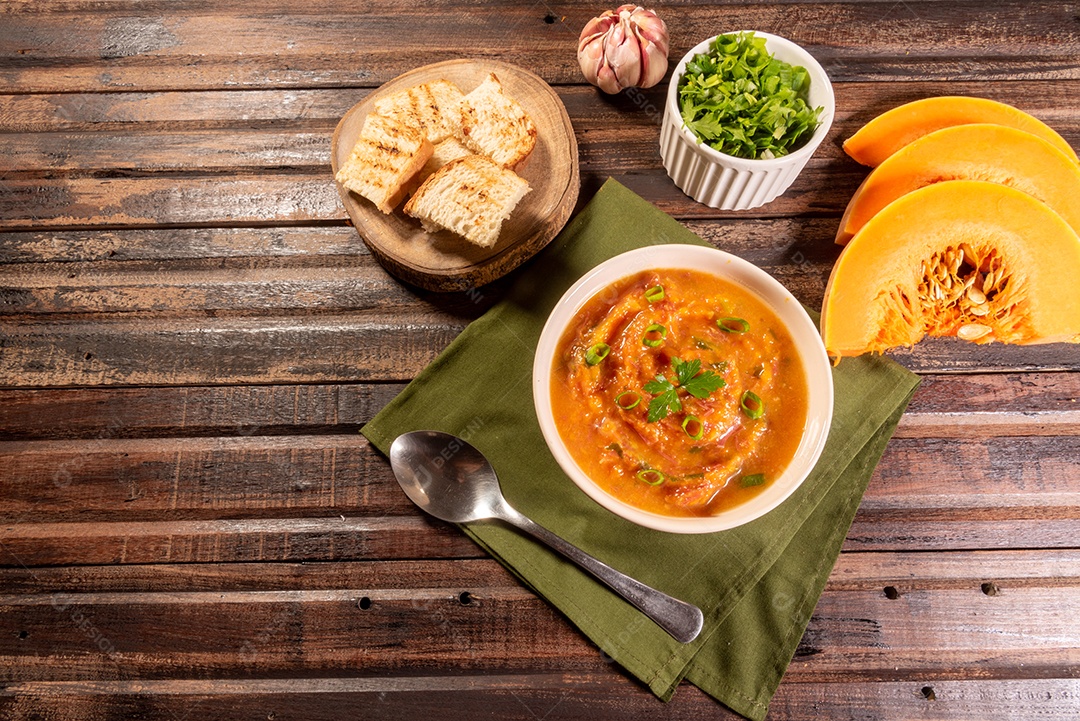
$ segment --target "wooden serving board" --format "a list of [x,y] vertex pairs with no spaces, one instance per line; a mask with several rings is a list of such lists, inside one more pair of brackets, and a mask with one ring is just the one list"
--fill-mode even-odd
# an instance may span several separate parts
[[505,275],[540,250],[562,229],[575,205],[579,189],[578,151],[573,129],[563,103],[549,85],[536,75],[511,64],[490,60],[451,60],[417,68],[390,81],[345,113],[332,136],[332,165],[334,172],[348,159],[367,115],[377,98],[440,78],[455,82],[464,93],[469,93],[494,71],[507,94],[520,103],[537,126],[537,144],[519,173],[532,188],[503,225],[499,240],[493,248],[480,248],[447,231],[426,233],[419,221],[403,214],[400,204],[393,214],[384,214],[369,201],[337,184],[340,196],[362,239],[383,266],[401,279],[432,291],[459,291],[483,285]]

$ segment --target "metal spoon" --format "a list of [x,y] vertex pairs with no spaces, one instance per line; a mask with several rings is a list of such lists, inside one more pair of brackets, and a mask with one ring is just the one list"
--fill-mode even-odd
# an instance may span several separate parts
[[534,522],[511,507],[502,495],[497,475],[487,459],[472,445],[453,435],[437,431],[416,431],[401,435],[391,444],[390,457],[392,469],[400,485],[411,500],[428,513],[445,521],[460,523],[497,518],[513,525],[543,542],[589,572],[645,614],[678,641],[688,643],[697,637],[703,626],[703,613],[695,606],[676,599],[631,578],[587,554]]

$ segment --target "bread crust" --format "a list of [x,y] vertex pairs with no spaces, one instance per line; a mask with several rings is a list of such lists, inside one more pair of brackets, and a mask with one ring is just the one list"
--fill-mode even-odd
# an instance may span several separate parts
[[495,73],[490,73],[487,79],[461,100],[461,138],[464,144],[478,154],[486,156],[504,167],[514,170],[520,169],[535,147],[537,140],[537,129],[532,120],[517,101],[504,93],[500,80]]
[[483,156],[471,155],[451,161],[432,174],[403,207],[405,213],[420,220],[427,230],[448,229],[480,247],[493,247],[498,240],[502,224],[521,200],[531,189],[526,181],[508,169]]

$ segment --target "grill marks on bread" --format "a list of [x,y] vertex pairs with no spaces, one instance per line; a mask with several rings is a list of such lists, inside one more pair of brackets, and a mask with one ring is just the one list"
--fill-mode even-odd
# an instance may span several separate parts
[[500,81],[494,73],[490,73],[487,79],[464,97],[461,103],[461,138],[465,145],[475,152],[490,158],[500,165],[512,169],[520,167],[535,147],[537,134],[535,124],[517,101],[505,94]]
[[459,105],[464,96],[458,87],[452,82],[441,79],[419,85],[378,100],[374,103],[374,113],[391,118],[403,124],[419,128],[433,145],[437,144],[455,135],[461,125]]
[[530,189],[528,183],[513,172],[482,156],[470,155],[452,161],[442,167],[425,181],[405,206],[405,213],[420,220],[429,233],[441,229],[449,230],[482,247],[493,247],[497,241],[504,221]]
[[390,214],[405,195],[416,190],[403,212],[420,220],[427,231],[449,230],[482,247],[493,247],[498,240],[503,223],[531,187],[512,170],[522,166],[538,142],[535,124],[517,101],[505,94],[497,76],[492,72],[478,87],[465,96],[452,82],[437,79],[376,100],[349,160],[339,169],[336,178],[343,186],[372,201],[382,212]]
[[366,119],[358,140],[348,160],[339,169],[335,177],[342,186],[370,200],[381,212],[390,214],[404,196],[406,183],[421,169],[433,153],[433,146],[419,128],[403,124],[389,117],[378,115],[369,115]]

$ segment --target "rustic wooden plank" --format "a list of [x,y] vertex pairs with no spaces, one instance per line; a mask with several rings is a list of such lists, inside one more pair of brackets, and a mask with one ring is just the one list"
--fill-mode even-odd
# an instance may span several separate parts
[[[290,436],[261,436],[230,438],[120,439],[100,438],[89,441],[69,441],[0,443],[0,457],[7,472],[0,484],[6,494],[0,517],[8,523],[45,523],[66,518],[83,522],[242,518],[376,518],[390,514],[415,516],[413,507],[397,486],[387,462],[355,431],[346,435]],[[103,529],[114,535],[117,529]]]
[[[15,632],[0,635],[1,678],[6,682],[86,679],[177,678],[169,659],[183,659],[182,677],[267,675],[313,677],[340,669],[361,669],[367,674],[435,671],[440,663],[460,664],[457,673],[498,668],[536,672],[594,672],[605,667],[601,654],[560,616],[500,570],[484,585],[450,581],[482,581],[477,562],[395,565],[351,582],[330,565],[322,579],[295,565],[286,570],[308,588],[280,590],[173,589],[180,576],[204,577],[216,569],[172,570],[174,578],[158,585],[169,590],[92,591],[99,569],[22,569],[15,572],[47,590],[0,595],[0,619]],[[870,564],[853,559],[862,583],[826,587],[788,674],[790,682],[958,680],[969,676],[971,665],[978,665],[980,679],[1075,677],[1080,629],[1073,622],[1080,600],[1075,552],[1063,556],[1043,550],[992,554],[937,554],[925,577],[917,563],[907,569],[909,585],[892,594],[882,589],[896,577],[882,553]],[[995,573],[1030,574],[1030,567],[1054,581],[1044,586],[1031,576],[1021,585]],[[257,578],[260,567],[247,566],[247,583],[264,589],[272,584]],[[89,579],[77,593],[65,589],[74,575]],[[428,586],[435,566],[447,577]],[[363,585],[377,575],[387,586]],[[993,592],[982,587],[987,578],[996,580]]]
[[892,508],[917,506],[925,512],[931,509],[958,510],[971,514],[977,509],[991,510],[1001,507],[1015,511],[1022,506],[1029,506],[1033,513],[1039,507],[1068,506],[1077,502],[1075,495],[1080,489],[1080,437],[1015,437],[920,439],[893,439],[875,473],[869,490],[860,509],[865,513]]
[[[363,100],[371,90],[347,88],[334,89],[234,90],[163,92],[41,93],[0,96],[0,130],[10,133],[41,133],[40,142],[44,147],[53,131],[80,132],[85,140],[88,132],[169,133],[229,128],[237,131],[331,130],[350,107]],[[918,81],[901,83],[847,82],[835,84],[836,106],[833,137],[815,152],[818,158],[844,158],[839,142],[880,112],[905,102],[935,95],[975,95],[1013,104],[1048,123],[1075,145],[1080,144],[1080,118],[1070,111],[1070,101],[1080,89],[1080,80],[1015,81],[987,83]],[[592,86],[556,86],[582,144],[584,168],[606,163],[623,168],[659,162],[658,137],[667,88],[662,83],[654,88],[604,97]],[[68,143],[76,153],[82,149],[75,143]],[[0,157],[0,163],[12,162]]]
[[[499,562],[486,557],[463,559],[380,560],[285,563],[195,563],[158,565],[60,566],[38,567],[9,566],[0,570],[5,594],[104,593],[195,591],[290,591],[352,588],[373,590],[444,589],[461,592],[478,587],[513,587],[518,582]],[[840,553],[824,592],[869,592],[893,595],[885,590],[890,585],[899,595],[916,590],[977,590],[994,595],[1013,588],[1073,588],[1080,578],[1080,550],[1071,548],[981,551],[905,551]]]
[[930,437],[970,438],[992,436],[1038,435],[1045,433],[1064,435],[1080,435],[1080,373],[1025,373],[988,376],[972,375],[924,376],[895,433],[897,438]]
[[73,280],[71,264],[64,264],[49,272],[37,267],[32,273],[16,272],[6,275],[0,287],[0,305],[9,316],[125,314],[180,316],[221,312],[236,315],[265,315],[270,313],[391,311],[405,309],[423,311],[425,304],[408,288],[390,276],[368,255],[353,265],[326,261],[321,267],[257,268],[128,271],[111,268],[103,273],[81,267]]
[[[495,560],[486,557],[467,559],[382,560],[286,563],[267,562],[256,565],[245,563],[194,563],[190,564],[28,567],[10,566],[0,570],[5,594],[160,592],[183,591],[285,591],[341,589],[345,588],[374,590],[444,589],[457,595],[478,587],[511,588],[520,585],[515,577]],[[1032,552],[1010,552],[1015,564],[1002,557],[999,564],[1018,567],[1022,559],[1036,559],[1026,568],[1042,568],[1051,557],[1064,566],[1063,573],[1070,576],[1074,565],[1065,552],[1036,551]],[[877,570],[863,563],[856,566],[872,577]],[[870,558],[878,554],[850,554]]]
[[[151,227],[157,225],[222,225],[342,223],[347,219],[328,167],[318,171],[174,175],[159,174],[143,177],[14,178],[5,183],[5,191],[0,193],[0,230],[78,229],[98,226]],[[811,213],[838,215],[866,173],[847,160],[844,170],[824,167],[814,158],[788,191],[777,200],[752,212],[720,211],[696,203],[679,191],[660,166],[633,172],[604,171],[599,175],[582,168],[582,189],[589,198],[607,177],[612,177],[673,216],[686,219],[700,218],[773,217]]]
[[9,440],[81,438],[88,439],[221,436],[260,436],[294,434],[343,434],[355,432],[404,388],[402,383],[381,383],[377,384],[281,385],[93,389],[37,390],[0,390],[0,436]]
[[[109,14],[173,10],[177,4],[168,0],[8,0],[0,14],[43,14],[66,13],[88,14],[105,13]],[[197,11],[201,14],[211,15],[218,14],[231,15],[243,10],[252,11],[257,9],[265,12],[279,8],[271,2],[264,0],[254,3],[248,3],[243,0],[185,0],[182,7],[188,11]],[[323,14],[332,13],[340,7],[335,0],[313,0],[305,8],[306,14]],[[365,4],[365,8],[374,12],[404,12],[398,0],[373,0]],[[684,0],[680,6],[721,6],[746,4],[741,0]],[[766,3],[757,0],[756,4],[788,5],[819,4],[821,0],[782,0]],[[865,2],[865,0],[836,0],[836,4]],[[562,2],[551,5],[556,8],[568,7],[572,3]],[[923,0],[923,2],[948,2],[951,0]]]
[[231,520],[64,523],[13,523],[0,530],[0,564],[28,566],[62,564],[164,563],[350,559],[471,558],[484,553],[454,527],[416,513],[406,516],[345,517],[328,508],[317,518],[287,518],[279,511],[276,518]]
[[14,95],[0,94],[0,130],[7,132],[38,133],[53,131],[111,131],[137,128],[140,132],[175,131],[221,128],[271,128],[332,129],[347,110],[370,93],[370,89],[337,88],[327,89],[166,91],[160,92],[40,93]]
[[769,719],[806,719],[808,708],[821,718],[840,719],[952,719],[958,721],[983,721],[988,718],[1007,719],[1040,718],[1065,720],[1075,718],[1077,689],[1080,684],[1074,677],[999,681],[969,680],[923,682],[916,678],[900,682],[804,684],[783,684],[770,705]]
[[[0,443],[0,458],[9,472],[1,481],[7,519],[63,520],[74,511],[78,520],[137,520],[159,518],[259,517],[275,511],[293,516],[330,511],[367,514],[406,513],[412,509],[399,495],[384,458],[355,432],[341,435],[162,438],[106,437],[111,431],[107,425],[96,438],[86,440],[14,441]],[[1080,439],[1073,436],[978,438],[974,439],[894,439],[886,451],[860,507],[863,522],[913,519],[942,522],[1044,519],[1066,521],[1078,518],[1080,502]]]
[[268,319],[203,319],[143,321],[68,322],[24,326],[0,325],[0,336],[8,349],[0,358],[0,384],[25,387],[67,385],[158,385],[232,383],[324,382],[330,380],[409,380],[431,361],[461,331],[466,323],[444,315],[411,313],[407,314],[358,314],[354,316],[327,315]]
[[[388,678],[253,679],[242,681],[191,680],[70,682],[22,682],[0,687],[0,709],[10,708],[17,716],[66,717],[76,712],[87,718],[113,718],[149,715],[180,718],[194,710],[203,719],[267,718],[300,717],[315,719],[335,719],[356,714],[358,708],[378,712],[380,718],[420,718],[442,716],[448,710],[514,721],[573,720],[601,713],[605,719],[660,719],[742,719],[685,682],[670,703],[660,704],[629,680],[615,673],[541,674],[537,673]],[[772,702],[768,718],[778,721],[804,721],[808,707],[820,718],[895,721],[941,718],[984,721],[989,708],[996,718],[1024,718],[1032,714],[1047,721],[1073,721],[1079,682],[1070,678],[946,681],[928,684],[916,679],[897,682],[783,683]]]
[[[19,273],[48,272],[54,269],[33,269],[30,264],[78,264],[74,271],[116,269],[124,262],[123,268],[134,270],[243,267],[250,268],[288,261],[292,267],[322,267],[328,264],[353,265],[364,262],[363,258],[370,255],[361,239],[352,227],[286,227],[228,227],[72,231],[0,232],[0,262],[5,265],[4,279]],[[68,268],[65,279],[70,281],[73,269]]]
[[[48,169],[86,172],[108,168],[113,173],[238,169],[279,171],[280,167],[311,168],[325,163],[329,127],[343,110],[333,91],[256,91],[197,94],[196,109],[182,112],[175,107],[186,94],[106,93],[112,104],[94,95],[83,95],[87,111],[76,126],[96,132],[46,133],[0,137],[0,168],[13,172]],[[660,165],[657,138],[664,89],[655,88],[640,94],[619,96],[600,105],[595,90],[579,87],[559,89],[578,131],[584,187],[592,187],[611,174],[673,214],[681,217],[749,217],[807,213],[839,213],[866,171],[841,153],[839,143],[874,114],[905,100],[940,92],[962,92],[943,84],[921,84],[906,93],[878,83],[855,84],[846,106],[841,106],[835,126],[802,179],[782,198],[752,213],[722,213],[689,201],[667,178]],[[7,209],[0,203],[0,215],[12,228],[37,225],[119,223],[145,224],[145,217],[119,213],[87,217],[86,209],[62,208],[64,202],[77,205],[80,197],[113,194],[113,205],[138,205],[142,195],[161,191],[159,178],[43,178],[11,176]],[[225,199],[200,190],[200,183],[213,187],[219,178],[169,177],[192,205],[192,217],[176,217],[177,208],[166,203],[153,217],[162,223],[207,222],[216,216],[227,222],[255,222],[264,216],[240,214]],[[1049,89],[1025,95],[1031,84],[1012,84],[1013,90],[992,93],[1037,113],[1079,143],[1080,126],[1060,111],[1062,97],[1078,84],[1071,82],[1045,84]],[[7,96],[0,106],[0,118],[14,127],[41,117],[45,101],[38,96]],[[288,132],[272,124],[282,119],[282,105],[300,114],[321,116],[316,130]],[[344,219],[332,198],[317,204],[323,214],[288,206],[282,218],[315,220]],[[96,127],[108,117],[139,118],[139,133]],[[212,130],[176,132],[175,123],[189,127],[202,112]],[[78,107],[60,106],[53,114],[67,115],[84,107],[65,96],[51,96]],[[296,178],[300,184],[317,184],[324,171]],[[49,195],[49,211],[32,196]],[[225,113],[236,119],[236,105],[245,109],[240,118],[227,123]],[[244,188],[223,187],[227,196]],[[291,97],[296,93],[307,93],[301,101]],[[269,122],[271,127],[251,128]]]
[[1080,576],[1080,550],[1067,548],[1026,550],[921,552],[864,552],[840,554],[828,580],[827,591],[877,592],[889,596],[920,590],[977,590],[994,596],[1004,589],[1073,587]]
[[1028,512],[1029,518],[1005,519],[1000,517],[983,520],[975,519],[964,519],[957,513],[952,520],[925,520],[918,512],[906,517],[881,518],[883,514],[865,514],[856,517],[849,531],[843,547],[847,551],[902,549],[937,550],[969,550],[1000,548],[1069,548],[1075,546],[1075,540],[1080,532],[1080,521],[1076,518],[1042,518],[1038,513]]
[[325,173],[309,174],[272,173],[246,176],[234,174],[167,177],[121,178],[76,177],[56,180],[10,180],[5,183],[6,192],[0,194],[0,229],[73,228],[95,225],[118,226],[150,226],[166,224],[208,224],[231,225],[307,223],[331,221],[344,222],[345,214],[328,168]]
[[972,667],[978,667],[978,678],[1003,678],[1030,664],[1036,667],[1021,673],[1039,676],[1073,676],[1080,656],[1072,600],[1076,588],[1047,591],[1016,589],[1005,595],[989,596],[980,590],[913,592],[891,599],[879,591],[864,599],[852,598],[845,592],[822,595],[790,668],[809,679],[828,680],[859,678],[870,680],[888,680],[919,675],[958,680],[972,677]]
[[[79,319],[34,323],[0,323],[0,340],[10,349],[0,357],[0,387],[18,387],[312,383],[409,380],[435,358],[470,320],[439,311],[418,309],[350,315],[332,313],[310,316],[208,317]],[[1010,372],[1018,370],[1080,370],[1080,361],[1073,346],[1066,344],[1030,347],[1000,346],[972,346],[961,341],[949,343],[943,339],[891,354],[913,370],[928,372]]]
[[220,172],[262,168],[323,171],[329,162],[332,125],[316,130],[280,129],[246,130],[234,128],[180,132],[173,130],[162,130],[155,133],[114,131],[47,133],[21,133],[0,137],[0,148],[4,169],[10,172],[109,171],[137,171],[141,172],[180,171]]
[[[325,509],[319,518],[291,518],[281,510],[269,518],[246,518],[237,520],[149,521],[105,521],[33,523],[7,519],[0,531],[0,565],[95,565],[115,563],[159,564],[205,562],[247,562],[425,558],[476,558],[484,553],[456,529],[419,515],[391,517],[331,517],[335,509]],[[1022,509],[987,520],[966,519],[959,515],[949,520],[925,520],[917,510],[882,520],[881,514],[857,516],[844,545],[845,551],[886,550],[925,551],[996,549],[1073,548],[1080,529],[1080,518],[1008,518],[1023,513]],[[1070,509],[1054,509],[1060,516],[1069,513]]]
[[[399,492],[385,460],[356,433],[344,435],[97,439],[0,442],[0,464],[9,471],[0,481],[0,497],[5,498],[0,539],[16,560],[27,565],[313,559],[344,559],[474,555],[479,552],[449,527],[422,516]],[[871,482],[844,547],[850,550],[888,550],[1072,548],[1080,528],[1080,438],[1051,436],[972,439],[896,439],[890,444]],[[439,530],[424,551],[424,529]]]
[[[404,388],[402,383],[222,386],[8,390],[0,391],[0,437],[10,440],[86,439],[321,434],[340,434],[355,431]],[[1023,374],[925,375],[894,435],[898,438],[939,438],[1075,434],[1080,396],[1080,373],[1029,373]]]
[[[997,657],[988,663],[969,645],[979,633],[1007,634],[1013,626],[995,627],[992,603],[1009,604],[1010,609],[1031,610],[1031,597],[1022,599],[1014,595],[1019,583],[1039,593],[1076,595],[1078,560],[1074,552],[1047,551],[972,554],[842,554],[809,631],[774,701],[773,712],[800,718],[808,702],[816,708],[874,708],[880,693],[900,719],[916,714],[966,713],[964,704],[973,703],[969,718],[984,718],[986,700],[1016,698],[1017,689],[1042,688],[1038,700],[1021,694],[1026,708],[1038,708],[1051,719],[1056,703],[1069,701],[1061,681],[1038,677],[1051,676],[1054,665],[1069,664],[1070,648],[1032,649],[1046,642],[1045,634],[1014,642],[1028,645],[1011,655],[1012,665]],[[495,614],[494,602],[526,602],[525,592],[503,584],[510,577],[490,560],[435,563],[260,565],[103,568],[103,569],[46,568],[3,571],[6,580],[17,572],[20,610],[31,612],[16,619],[20,666],[38,635],[33,609],[49,615],[48,626],[71,624],[69,636],[84,635],[83,643],[24,680],[8,681],[0,695],[67,709],[72,697],[93,696],[93,704],[129,703],[121,697],[135,690],[122,680],[54,681],[41,678],[117,678],[112,672],[100,673],[101,643],[118,663],[121,649],[109,634],[115,604],[154,600],[183,615],[202,604],[221,602],[220,591],[242,588],[315,588],[344,589],[321,597],[321,611],[349,624],[357,600],[371,601],[364,613],[395,614],[393,605],[407,596],[413,607],[435,616],[438,632],[468,639],[475,621],[468,614],[480,610],[482,623]],[[456,704],[469,697],[461,692],[482,688],[484,697],[492,704],[492,693],[511,677],[455,675],[408,676],[395,681],[333,677],[333,669],[342,667],[333,660],[314,678],[311,667],[324,658],[318,653],[292,674],[311,678],[274,681],[260,678],[227,681],[139,680],[139,703],[164,702],[165,699],[182,699],[187,708],[227,696],[234,702],[248,693],[271,695],[279,712],[283,696],[312,692],[324,708],[330,692],[400,694],[399,701],[453,689]],[[549,656],[520,667],[519,683],[547,689],[554,675],[569,684],[589,679],[580,701],[591,706],[613,686],[621,706],[652,699],[645,694],[632,693],[622,673],[585,667],[597,652],[577,635],[561,635],[565,646],[556,665]],[[261,651],[295,631],[297,595],[228,595],[229,600],[257,604],[255,614],[265,625],[231,641],[240,645],[240,665],[218,673],[247,673],[282,663]],[[936,662],[934,669],[906,664],[917,662],[921,652],[911,646],[882,645],[881,638],[908,633],[912,617],[929,624],[926,635],[946,627],[946,635],[934,635],[933,650],[959,666]],[[540,626],[515,653],[516,658],[534,653],[536,638],[565,633],[565,621],[544,611],[529,616]],[[696,713],[711,701],[686,684],[660,714],[690,702]],[[837,593],[854,595],[858,603],[844,598],[844,610],[851,615],[839,619],[825,614]],[[183,676],[204,671],[207,653],[187,654]],[[949,681],[964,671],[963,663],[980,662],[981,681]],[[304,628],[304,650],[318,644],[327,624]],[[247,628],[238,623],[198,621],[218,635]],[[172,647],[186,641],[168,624],[154,633]],[[880,588],[900,576],[909,583],[892,598]],[[139,622],[161,616],[148,604],[133,607]],[[462,607],[459,590],[487,580],[487,586],[470,591],[470,605]],[[364,644],[365,633],[348,625],[352,645]],[[210,592],[177,599],[177,592],[218,589],[218,602]],[[836,651],[816,645],[847,638],[848,645]],[[382,661],[404,649],[380,648]],[[980,584],[995,578],[995,590],[989,595]],[[918,603],[921,613],[916,616],[902,604]],[[100,593],[115,590],[142,590],[142,594]],[[951,589],[955,598],[941,596],[939,589]],[[981,613],[992,617],[983,622],[972,622]]]
[[[595,9],[566,4],[550,8],[501,2],[481,5],[446,3],[439,12],[402,10],[401,6],[328,20],[325,15],[281,16],[277,8],[247,8],[235,14],[213,15],[167,7],[158,14],[131,17],[121,13],[55,15],[13,14],[6,20],[9,29],[0,45],[0,57],[10,65],[5,91],[143,90],[240,86],[250,87],[379,85],[400,73],[401,69],[461,56],[461,48],[472,48],[472,55],[483,56],[498,46],[500,58],[535,70],[551,83],[579,83],[582,77],[572,50],[578,33]],[[1077,78],[1075,38],[1068,33],[1072,18],[1066,5],[1040,2],[1001,6],[989,14],[981,3],[912,2],[883,12],[877,3],[742,4],[725,7],[725,24],[780,32],[814,52],[835,80],[955,79],[959,80]],[[698,41],[716,33],[715,11],[708,7],[669,7],[664,15],[674,31],[671,55],[677,58]],[[219,42],[222,36],[244,38],[242,48],[227,52]],[[465,14],[469,23],[447,23],[444,18]],[[357,44],[358,31],[366,40]]]
[[0,712],[12,708],[16,714],[64,717],[89,707],[103,719],[147,715],[183,718],[185,713],[196,712],[201,719],[248,718],[253,719],[282,718],[339,719],[343,717],[414,718],[446,718],[448,708],[453,714],[521,721],[576,719],[599,712],[606,719],[688,719],[692,718],[741,719],[695,688],[685,683],[673,701],[663,705],[629,679],[612,670],[592,673],[556,674],[528,674],[490,673],[471,675],[382,678],[259,679],[231,681],[52,682],[27,682],[0,686]]

